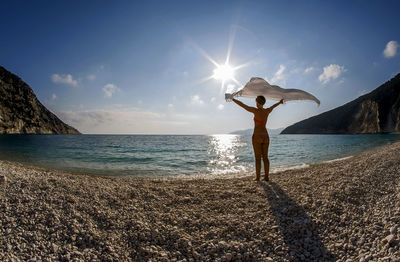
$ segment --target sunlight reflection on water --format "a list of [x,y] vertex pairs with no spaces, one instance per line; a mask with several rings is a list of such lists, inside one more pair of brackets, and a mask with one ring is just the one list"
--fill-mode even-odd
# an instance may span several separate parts
[[238,161],[238,151],[240,147],[247,146],[242,140],[242,136],[236,135],[231,135],[223,134],[221,135],[215,135],[209,136],[209,144],[207,152],[209,156],[208,171],[212,174],[224,174],[228,173],[245,171],[246,167],[237,163]]

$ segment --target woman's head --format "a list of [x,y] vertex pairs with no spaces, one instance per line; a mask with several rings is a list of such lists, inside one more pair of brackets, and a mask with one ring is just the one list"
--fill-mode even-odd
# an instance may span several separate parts
[[261,108],[264,104],[265,104],[266,100],[264,96],[257,96],[256,100],[257,104],[257,107],[259,104]]

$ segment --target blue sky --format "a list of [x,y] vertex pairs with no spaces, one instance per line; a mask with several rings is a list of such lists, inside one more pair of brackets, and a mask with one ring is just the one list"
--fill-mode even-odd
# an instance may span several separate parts
[[[131,1],[1,1],[1,17],[0,64],[20,77],[31,86],[40,101],[63,120],[84,133],[131,134],[208,134],[227,133],[235,130],[252,128],[252,116],[234,104],[225,102],[224,95],[226,88],[237,90],[239,86],[231,80],[221,91],[221,82],[215,79],[203,80],[213,74],[215,67],[200,50],[204,51],[218,63],[224,63],[227,55],[228,45],[232,43],[230,62],[232,66],[247,64],[235,72],[235,78],[244,85],[252,76],[262,77],[285,88],[298,88],[310,92],[321,100],[321,106],[308,102],[289,102],[277,108],[269,117],[268,128],[280,128],[344,104],[374,89],[400,72],[400,57],[398,47],[400,36],[398,12],[400,5],[399,1]],[[244,103],[254,105],[253,99],[241,98]]]

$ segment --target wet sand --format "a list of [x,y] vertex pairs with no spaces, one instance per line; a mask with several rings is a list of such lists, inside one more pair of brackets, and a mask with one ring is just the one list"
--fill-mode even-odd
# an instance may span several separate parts
[[355,261],[399,261],[400,211],[400,142],[345,159],[327,163],[315,164],[303,169],[283,171],[270,176],[271,182],[254,182],[252,177],[236,179],[196,179],[192,180],[174,179],[140,179],[96,177],[72,174],[23,166],[15,163],[0,162],[0,261],[30,260],[35,261],[143,261]]

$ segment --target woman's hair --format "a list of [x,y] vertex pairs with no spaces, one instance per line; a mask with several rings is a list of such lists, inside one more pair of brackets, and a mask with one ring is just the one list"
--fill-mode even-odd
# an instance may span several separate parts
[[264,105],[266,101],[265,97],[263,96],[257,96],[256,101],[258,103],[262,105]]

